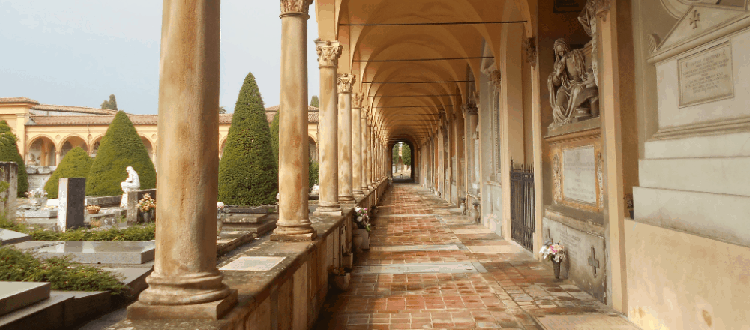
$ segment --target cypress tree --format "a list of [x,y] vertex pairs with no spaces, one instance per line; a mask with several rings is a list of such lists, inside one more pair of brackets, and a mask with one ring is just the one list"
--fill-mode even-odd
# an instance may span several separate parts
[[74,148],[65,155],[62,160],[45,185],[44,188],[48,194],[48,198],[54,199],[58,198],[58,186],[60,178],[86,178],[92,165],[94,160],[80,147]]
[[129,118],[124,112],[119,111],[115,116],[102,140],[96,157],[90,169],[86,184],[86,194],[90,196],[112,196],[122,194],[120,183],[127,178],[126,166],[132,166],[139,176],[141,189],[150,189],[155,187],[156,181],[156,174],[154,166],[141,139]]
[[249,73],[245,79],[237,100],[223,155],[220,162],[219,171],[218,200],[226,204],[255,206],[275,203],[278,190],[278,176],[277,163],[274,159],[271,132],[265,114],[265,107],[253,74]]
[[274,157],[278,169],[279,155],[279,118],[280,116],[278,111],[270,125],[271,136],[272,140],[272,145]]
[[318,96],[312,96],[310,103],[310,107],[311,106],[318,108],[319,108],[319,100]]
[[17,138],[5,120],[1,120],[0,123],[0,161],[8,161],[15,162],[18,166],[17,181],[18,197],[24,197],[25,193],[28,189],[28,177],[23,159],[19,152],[17,144]]
[[411,166],[411,150],[408,144],[404,144],[402,151],[402,157],[404,165],[409,166]]

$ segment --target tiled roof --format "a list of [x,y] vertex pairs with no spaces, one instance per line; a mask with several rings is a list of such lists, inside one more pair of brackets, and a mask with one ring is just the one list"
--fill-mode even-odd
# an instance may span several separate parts
[[46,104],[38,105],[30,108],[34,110],[45,111],[70,112],[77,112],[93,114],[102,115],[112,115],[116,114],[117,110],[101,109],[87,107],[69,106],[52,105]]
[[0,97],[0,104],[7,103],[28,103],[39,104],[39,102],[35,100],[24,97]]
[[[308,123],[319,123],[319,108],[310,106],[308,108]],[[279,106],[273,106],[266,109],[266,118],[269,123],[273,121],[274,117],[279,110]]]
[[[77,125],[109,125],[114,117],[113,115],[71,115],[67,116],[29,116],[34,123],[31,125],[44,126],[54,126]],[[134,125],[156,125],[157,123],[158,115],[140,115],[128,114],[128,116]],[[220,124],[231,124],[232,114],[220,114]]]

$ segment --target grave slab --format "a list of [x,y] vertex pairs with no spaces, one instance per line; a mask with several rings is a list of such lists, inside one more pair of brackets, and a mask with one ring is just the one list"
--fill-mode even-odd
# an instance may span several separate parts
[[119,242],[97,241],[87,242],[70,241],[64,242],[28,241],[14,245],[18,248],[25,250],[31,250],[39,254],[40,257],[45,258],[60,256],[70,256],[73,261],[89,264],[141,264],[154,260],[155,241]]
[[272,269],[277,265],[283,261],[286,257],[264,256],[245,256],[237,259],[220,268],[220,270],[227,271],[268,271]]
[[632,330],[638,330],[639,328],[635,326],[620,316],[597,314],[585,314],[581,315],[551,315],[535,317],[545,330]]
[[26,241],[33,239],[29,235],[22,233],[9,230],[5,229],[0,229],[0,245],[13,244],[20,243]]
[[50,283],[32,282],[0,282],[0,315],[4,315],[30,305],[49,298],[50,294]]

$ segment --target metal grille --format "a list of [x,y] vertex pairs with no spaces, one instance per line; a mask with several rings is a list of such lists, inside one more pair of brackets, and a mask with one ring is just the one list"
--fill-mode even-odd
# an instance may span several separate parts
[[533,167],[525,165],[516,165],[511,160],[511,234],[513,240],[517,242],[530,251],[533,250],[533,234],[535,230],[534,209],[535,195]]

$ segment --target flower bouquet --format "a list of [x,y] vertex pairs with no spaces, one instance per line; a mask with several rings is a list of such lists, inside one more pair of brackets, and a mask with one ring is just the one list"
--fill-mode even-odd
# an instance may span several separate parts
[[559,244],[554,244],[550,241],[547,241],[542,248],[539,253],[543,255],[543,259],[547,259],[553,262],[553,269],[555,274],[555,278],[559,280],[560,272],[560,266],[561,262],[565,260],[566,256],[565,249],[563,245]]
[[88,205],[87,207],[86,205],[86,210],[87,210],[89,214],[95,214],[99,213],[100,210],[100,206],[96,205]]
[[156,206],[156,201],[151,197],[149,193],[146,193],[142,199],[138,201],[137,207],[141,214],[143,218],[144,222],[150,222],[154,217],[154,213]]
[[369,219],[368,209],[366,208],[355,207],[356,217],[355,221],[359,229],[364,229],[368,231],[368,233],[371,229],[371,227]]

